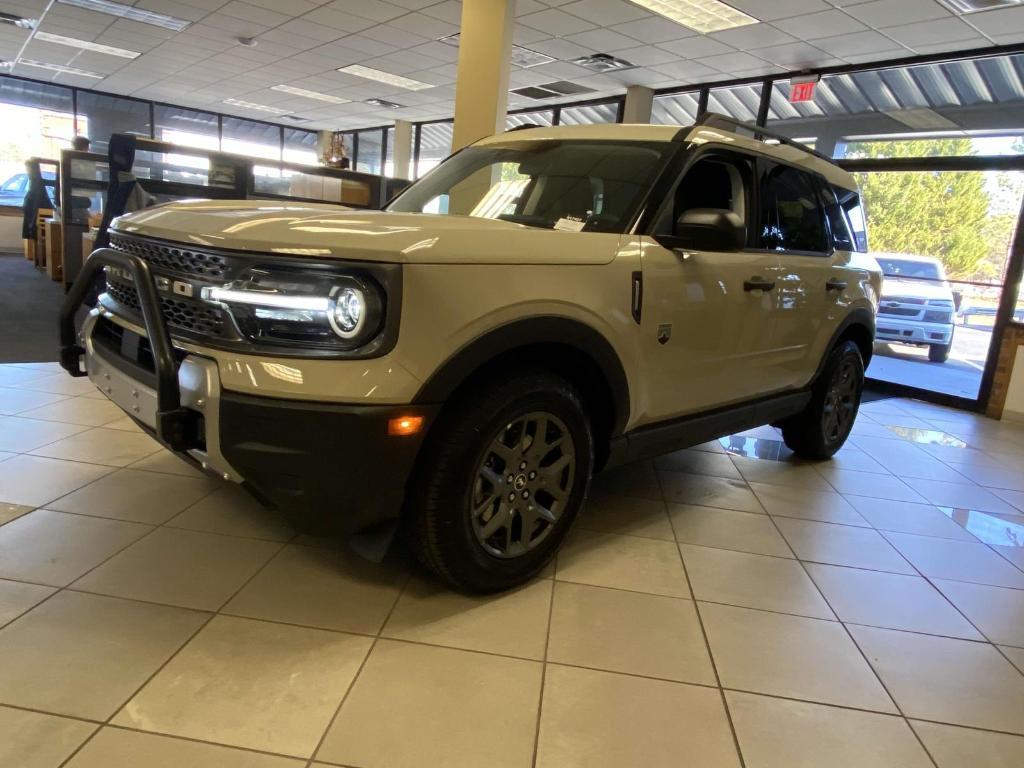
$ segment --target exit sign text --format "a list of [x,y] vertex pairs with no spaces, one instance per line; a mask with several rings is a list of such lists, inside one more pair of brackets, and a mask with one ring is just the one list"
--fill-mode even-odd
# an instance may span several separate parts
[[813,101],[814,97],[815,89],[817,83],[813,81],[800,82],[792,83],[789,98],[790,103],[796,103]]

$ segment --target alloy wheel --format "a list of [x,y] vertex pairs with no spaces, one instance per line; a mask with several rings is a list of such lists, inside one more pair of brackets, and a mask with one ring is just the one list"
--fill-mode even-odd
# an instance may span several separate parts
[[822,419],[822,424],[825,437],[830,444],[842,440],[852,427],[855,418],[859,398],[857,369],[854,360],[847,359],[842,361],[832,378],[831,384],[825,398]]
[[563,421],[551,413],[537,411],[528,413],[509,422],[494,435],[479,461],[472,490],[470,515],[473,529],[479,543],[491,555],[501,558],[518,557],[534,549],[546,538],[568,506],[576,473],[576,447],[570,432]]

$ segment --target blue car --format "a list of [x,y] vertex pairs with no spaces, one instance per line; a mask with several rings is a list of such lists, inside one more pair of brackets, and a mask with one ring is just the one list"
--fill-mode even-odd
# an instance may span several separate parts
[[[10,177],[0,185],[0,205],[21,207],[29,188],[29,176],[25,173],[19,173]],[[56,176],[51,172],[43,172],[43,178],[47,180],[53,180]]]

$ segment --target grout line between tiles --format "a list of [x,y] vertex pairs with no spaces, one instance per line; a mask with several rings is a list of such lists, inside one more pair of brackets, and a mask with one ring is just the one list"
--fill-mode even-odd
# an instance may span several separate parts
[[552,574],[550,589],[550,595],[545,636],[545,641],[541,669],[541,682],[539,691],[537,715],[534,731],[534,739],[531,766],[536,768],[539,755],[539,738],[541,729],[544,697],[545,691],[551,631],[557,583],[555,577],[557,573],[557,564],[558,552],[556,551],[550,562],[552,569]]
[[[695,613],[708,657],[714,676],[720,699],[729,727],[737,757],[742,768],[746,763],[732,714],[722,686],[721,678],[701,611],[693,590],[681,549],[677,541],[675,548],[683,573],[683,577],[693,603]],[[675,538],[677,536],[671,514],[669,514],[669,523]],[[656,471],[655,475],[664,498],[664,490],[661,483],[661,479]]]

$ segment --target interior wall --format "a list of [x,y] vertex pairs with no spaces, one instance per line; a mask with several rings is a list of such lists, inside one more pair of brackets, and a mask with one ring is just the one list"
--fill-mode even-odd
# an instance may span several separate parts
[[1019,421],[1024,421],[1024,345],[1019,345],[1017,349],[1008,387],[1003,412],[1003,418]]
[[21,236],[22,222],[21,210],[16,210],[16,215],[10,215],[5,212],[0,212],[0,252],[22,252],[22,240]]

